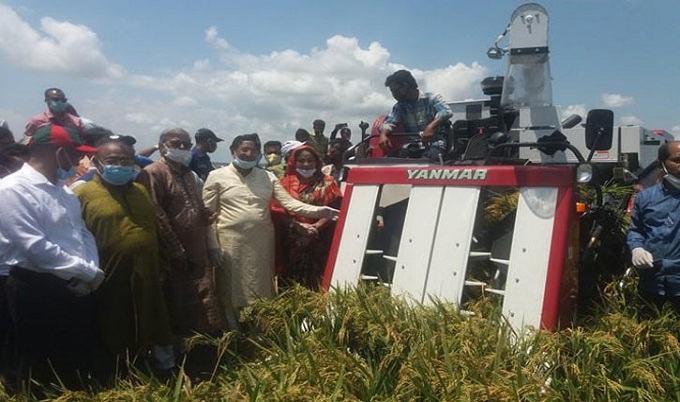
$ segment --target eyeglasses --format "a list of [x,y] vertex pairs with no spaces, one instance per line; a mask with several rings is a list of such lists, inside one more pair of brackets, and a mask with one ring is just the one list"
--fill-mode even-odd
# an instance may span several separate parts
[[108,158],[101,159],[100,162],[104,165],[126,166],[130,166],[134,165],[134,159],[125,157],[118,157],[120,158],[112,157],[106,157]]
[[169,140],[165,142],[165,145],[170,148],[177,149],[182,149],[187,150],[192,148],[193,144],[190,142],[184,142],[180,140]]

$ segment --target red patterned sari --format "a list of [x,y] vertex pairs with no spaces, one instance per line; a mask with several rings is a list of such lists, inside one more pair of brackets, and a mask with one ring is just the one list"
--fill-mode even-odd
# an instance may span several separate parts
[[[274,202],[272,206],[272,214],[276,229],[276,264],[277,272],[283,283],[293,281],[301,284],[311,289],[317,290],[323,275],[335,226],[334,222],[303,217],[287,212]],[[281,185],[295,198],[310,205],[339,207],[342,195],[339,185],[332,176],[321,174],[322,162],[315,150],[308,146],[302,146],[292,151],[288,158],[289,161],[285,176],[281,181]],[[317,172],[309,179],[302,178],[295,169],[297,155],[304,150],[308,151],[315,157]],[[302,224],[318,226],[316,233],[310,233]]]

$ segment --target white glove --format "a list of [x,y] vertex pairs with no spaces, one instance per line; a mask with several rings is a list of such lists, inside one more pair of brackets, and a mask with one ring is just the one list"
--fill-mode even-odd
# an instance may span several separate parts
[[321,218],[323,218],[334,221],[338,219],[338,216],[340,211],[331,207],[326,206],[322,206],[320,207],[321,211]]
[[635,268],[653,268],[653,257],[651,253],[641,247],[637,247],[631,251],[632,256],[631,261]]

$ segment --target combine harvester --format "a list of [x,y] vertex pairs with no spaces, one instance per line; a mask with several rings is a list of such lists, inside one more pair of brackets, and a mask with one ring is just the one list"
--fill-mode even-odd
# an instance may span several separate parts
[[[548,13],[541,5],[530,3],[518,7],[513,13],[509,26],[489,52],[492,58],[508,57],[507,76],[485,79],[484,92],[492,98],[486,106],[493,112],[487,118],[454,122],[449,139],[449,160],[441,165],[431,165],[422,160],[390,158],[355,158],[348,175],[344,198],[323,282],[324,289],[356,286],[365,281],[390,287],[391,294],[421,303],[442,300],[462,306],[467,300],[484,292],[502,298],[502,314],[518,334],[527,327],[553,330],[571,323],[575,309],[581,243],[579,239],[579,214],[576,210],[578,184],[598,186],[594,181],[592,157],[611,151],[613,139],[613,113],[608,110],[591,110],[583,129],[564,129],[579,123],[574,117],[562,124],[552,100],[548,40]],[[500,219],[492,220],[484,212],[492,199],[504,198],[517,202]],[[498,48],[498,42],[509,33],[508,49]],[[357,147],[376,141],[375,124],[373,134]],[[569,142],[583,145],[589,156],[585,159],[581,150]],[[380,152],[372,145],[367,154]],[[616,146],[623,146],[623,140],[619,137]],[[582,138],[573,139],[580,131]]]

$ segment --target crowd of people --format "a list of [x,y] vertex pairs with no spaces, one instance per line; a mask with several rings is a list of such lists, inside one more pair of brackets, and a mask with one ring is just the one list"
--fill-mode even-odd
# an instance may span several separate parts
[[[160,370],[172,370],[183,352],[182,340],[196,333],[216,335],[229,330],[238,330],[243,310],[257,300],[275,297],[278,288],[295,283],[319,290],[342,195],[341,184],[347,174],[343,156],[351,145],[352,133],[346,123],[337,124],[327,137],[323,120],[313,120],[311,132],[300,127],[290,141],[266,141],[263,146],[257,133],[234,136],[229,147],[232,163],[217,169],[209,156],[223,140],[208,128],[199,128],[192,137],[184,128],[172,127],[161,132],[156,146],[135,152],[136,138],[115,133],[79,116],[60,88],[49,88],[43,93],[48,110],[31,118],[18,142],[6,123],[0,120],[0,368],[6,382],[20,387],[32,379],[46,383],[58,381],[69,386],[107,379],[123,361],[144,355]],[[666,174],[664,181],[637,197],[628,239],[635,267],[641,270],[640,291],[646,299],[658,306],[670,301],[677,311],[679,304],[677,230],[680,181],[680,142],[662,145],[658,159]],[[403,138],[390,136],[397,129],[414,134],[427,146],[420,156],[441,164],[445,141],[437,132],[453,115],[441,96],[421,92],[409,71],[399,70],[384,81],[397,102],[382,124],[376,127],[376,142],[386,155],[402,156]]]
[[[303,141],[268,141],[263,148],[258,134],[236,135],[229,147],[232,163],[216,169],[210,157],[222,140],[211,129],[199,128],[193,137],[181,127],[164,129],[153,148],[135,151],[136,138],[120,135],[78,116],[61,89],[50,88],[44,92],[47,110],[31,119],[18,142],[4,121],[0,125],[0,245],[0,363],[5,382],[13,386],[26,386],[30,380],[74,386],[105,380],[127,361],[144,356],[159,370],[173,370],[183,352],[183,340],[196,333],[216,335],[229,330],[238,330],[243,310],[258,299],[273,298],[279,286],[297,283],[318,290],[342,196],[338,180],[342,171],[342,154],[350,145],[351,130],[340,124],[328,139],[324,133],[324,122],[317,119]],[[149,158],[157,151],[157,160]]]

